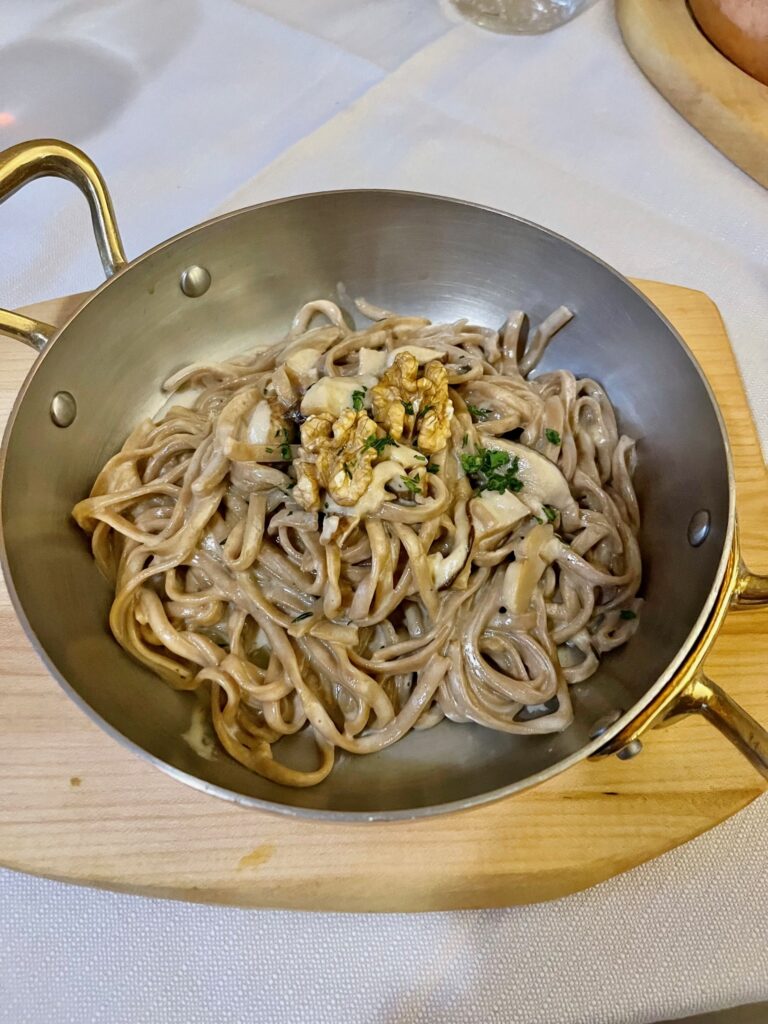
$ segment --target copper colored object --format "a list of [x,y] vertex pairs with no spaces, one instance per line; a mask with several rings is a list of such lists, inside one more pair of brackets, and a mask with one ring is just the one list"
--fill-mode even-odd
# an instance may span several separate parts
[[764,0],[689,0],[689,5],[700,28],[717,49],[744,71],[762,83],[768,86],[768,3]]

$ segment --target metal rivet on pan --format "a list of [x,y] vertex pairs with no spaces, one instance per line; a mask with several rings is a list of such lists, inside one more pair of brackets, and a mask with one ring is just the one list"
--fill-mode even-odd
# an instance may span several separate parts
[[617,753],[617,757],[622,760],[628,760],[633,758],[642,752],[643,746],[642,742],[638,739],[635,739],[631,741]]
[[617,709],[605,714],[596,720],[589,734],[589,738],[595,740],[604,734],[610,726],[614,724],[621,716],[622,712]]
[[54,424],[61,428],[65,428],[71,425],[75,420],[77,413],[77,409],[76,402],[72,394],[66,391],[60,391],[54,395],[50,407],[50,415]]
[[190,297],[200,297],[207,291],[211,283],[211,276],[208,270],[203,267],[196,265],[192,265],[184,270],[180,276],[180,286],[183,293]]
[[701,509],[692,516],[689,524],[687,534],[688,540],[691,546],[696,547],[700,546],[706,539],[709,534],[711,527],[711,515],[709,511],[705,509]]

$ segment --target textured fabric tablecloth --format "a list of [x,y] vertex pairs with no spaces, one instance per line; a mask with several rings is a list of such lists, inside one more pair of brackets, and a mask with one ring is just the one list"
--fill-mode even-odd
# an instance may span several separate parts
[[[411,188],[467,198],[519,213],[576,239],[626,273],[703,288],[718,302],[728,325],[764,446],[768,443],[768,206],[765,192],[710,147],[654,91],[624,52],[606,0],[557,32],[540,38],[499,38],[457,22],[433,0],[78,0],[5,4],[0,22],[0,146],[41,134],[61,136],[86,147],[108,177],[129,256],[215,212],[293,192],[358,185]],[[175,904],[77,889],[0,871],[0,1022],[313,1022],[639,1023],[768,997],[768,802],[765,798],[707,836],[607,884],[556,903],[501,911],[374,917],[240,911]],[[98,284],[99,266],[82,201],[66,183],[45,181],[26,189],[0,210],[0,299],[8,307]]]

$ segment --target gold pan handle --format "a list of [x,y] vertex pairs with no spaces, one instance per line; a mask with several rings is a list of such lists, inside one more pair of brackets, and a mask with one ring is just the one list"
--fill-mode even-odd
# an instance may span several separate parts
[[733,597],[732,604],[735,610],[748,610],[768,606],[768,576],[751,573],[742,561],[740,565],[738,577]]
[[671,715],[694,713],[700,714],[715,726],[753,765],[764,778],[768,779],[768,732],[722,689],[704,675],[700,675],[690,683],[680,695]]
[[[101,174],[89,158],[78,148],[57,140],[37,140],[16,145],[0,153],[0,204],[25,184],[39,177],[51,176],[64,178],[74,183],[83,192],[90,206],[94,232],[105,273],[109,278],[126,264],[126,259],[115,218],[110,196]],[[0,331],[16,337],[40,351],[56,331],[52,325],[0,308]]]
[[[753,718],[721,688],[701,672],[679,694],[672,709],[666,716],[667,720],[683,714],[694,713],[700,714],[710,722],[749,760],[763,777],[768,779],[768,731]],[[732,607],[736,610],[752,610],[768,605],[768,577],[752,573],[741,563],[732,601]]]

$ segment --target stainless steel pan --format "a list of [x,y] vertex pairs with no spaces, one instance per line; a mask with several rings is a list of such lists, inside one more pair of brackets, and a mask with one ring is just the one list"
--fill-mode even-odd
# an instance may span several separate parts
[[[377,818],[419,816],[496,799],[537,783],[591,755],[637,753],[643,731],[665,718],[694,711],[708,716],[768,777],[768,734],[701,673],[700,665],[729,607],[768,601],[768,582],[741,569],[738,555],[732,463],[724,426],[711,390],[683,341],[654,307],[620,275],[578,246],[534,224],[474,205],[409,192],[351,191],[314,194],[259,205],[194,228],[126,263],[106,187],[94,165],[79,151],[61,142],[39,141],[0,154],[0,202],[32,178],[48,174],[70,178],[87,195],[107,280],[61,329],[0,310],[0,328],[41,350],[16,402],[5,434],[2,476],[3,567],[17,612],[45,663],[67,692],[110,733],[184,782],[248,805],[298,813]],[[184,363],[223,356],[283,334],[294,310],[310,297],[336,295],[337,283],[384,306],[446,320],[467,315],[477,322],[500,324],[511,307],[525,308],[537,319],[564,302],[578,315],[547,352],[545,368],[561,366],[600,378],[620,411],[623,429],[640,440],[637,482],[643,511],[644,613],[633,642],[605,658],[596,676],[574,689],[576,721],[563,735],[521,738],[448,722],[370,757],[343,759],[329,779],[310,791],[282,788],[251,773],[224,755],[209,761],[196,755],[181,735],[189,728],[194,697],[171,690],[122,652],[106,629],[110,595],[69,512],[87,492],[98,470],[122,442],[137,419],[157,410],[160,382]]]

